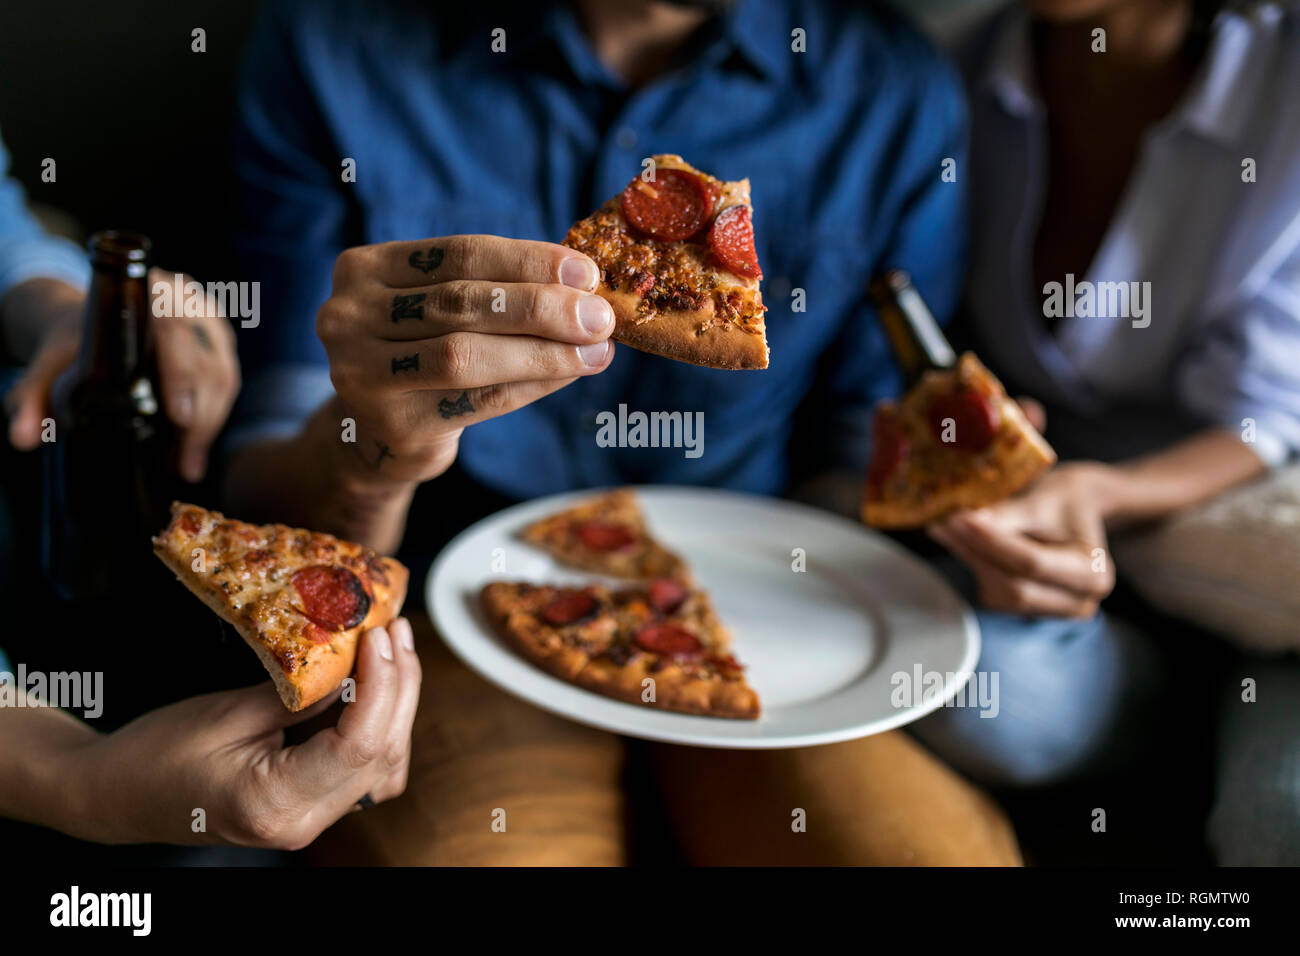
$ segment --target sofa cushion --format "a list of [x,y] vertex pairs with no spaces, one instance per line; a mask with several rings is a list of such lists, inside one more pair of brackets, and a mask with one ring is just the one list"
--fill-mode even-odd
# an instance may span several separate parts
[[1148,601],[1162,611],[1221,634],[1248,650],[1269,653],[1300,650],[1300,469],[1300,464],[1277,470],[1265,478],[1230,491],[1201,506],[1180,513],[1155,527],[1117,537],[1113,545],[1118,572]]

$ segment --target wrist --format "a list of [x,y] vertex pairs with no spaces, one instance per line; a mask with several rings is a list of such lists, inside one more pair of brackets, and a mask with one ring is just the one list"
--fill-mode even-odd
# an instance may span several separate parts
[[88,739],[58,743],[44,762],[46,804],[50,817],[48,826],[80,839],[107,844],[137,842],[141,840],[125,834],[122,829],[126,819],[115,798],[114,780],[127,776],[107,772],[101,767],[100,752],[105,739],[102,735],[96,734]]
[[[355,418],[342,399],[335,396],[320,409],[310,428],[305,431],[303,436],[311,447],[304,451],[313,459],[329,462],[325,472],[331,480],[333,494],[345,503],[366,510],[383,507],[385,503],[409,501],[420,482],[393,475],[386,445],[370,437],[356,434]],[[344,422],[352,422],[352,435],[346,440],[341,433]]]
[[86,295],[83,291],[60,280],[45,278],[37,278],[25,281],[12,288],[0,303],[0,316],[3,320],[4,351],[19,364],[28,364],[40,348],[52,335],[79,336]]
[[363,543],[382,553],[391,553],[398,547],[409,507],[420,482],[391,474],[391,461],[380,456],[377,450],[372,458],[366,456],[362,441],[342,441],[340,434],[341,422],[351,417],[342,400],[335,397],[322,408],[302,437],[306,445],[300,450],[304,460],[320,461],[325,466],[319,470],[323,527],[347,539]]
[[1120,468],[1110,464],[1096,461],[1083,461],[1068,465],[1079,483],[1081,495],[1094,503],[1102,519],[1107,523],[1122,518],[1129,510],[1129,482]]

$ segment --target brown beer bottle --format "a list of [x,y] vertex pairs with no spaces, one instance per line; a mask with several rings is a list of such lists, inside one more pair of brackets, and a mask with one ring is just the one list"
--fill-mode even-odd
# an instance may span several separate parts
[[51,404],[55,425],[54,440],[45,444],[42,560],[47,579],[63,599],[106,597],[150,556],[150,536],[163,526],[173,486],[174,433],[162,410],[149,330],[148,260],[151,242],[143,235],[109,230],[92,236],[88,244],[93,273],[85,310],[79,355],[52,388]]
[[891,270],[871,280],[870,291],[893,351],[903,371],[905,387],[910,388],[928,369],[949,369],[957,364],[957,356],[907,273],[901,270]]

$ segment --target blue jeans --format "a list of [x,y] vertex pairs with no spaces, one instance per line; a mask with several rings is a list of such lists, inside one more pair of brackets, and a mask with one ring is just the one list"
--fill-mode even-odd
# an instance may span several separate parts
[[911,726],[914,735],[952,766],[985,785],[1009,787],[1040,787],[1101,771],[1121,768],[1141,752],[1142,736],[1158,704],[1161,675],[1157,653],[1143,635],[1102,613],[1088,620],[1038,618],[979,611],[982,651],[977,670],[997,679],[996,706],[982,711],[973,707],[945,707]]

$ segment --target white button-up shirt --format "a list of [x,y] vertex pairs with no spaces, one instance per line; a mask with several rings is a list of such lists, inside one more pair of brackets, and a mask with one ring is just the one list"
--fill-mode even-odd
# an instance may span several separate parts
[[1150,283],[1146,315],[1085,308],[1048,329],[1046,290],[1034,288],[1032,247],[1046,190],[1048,150],[1045,111],[1035,86],[1027,13],[1016,3],[967,35],[957,48],[971,94],[974,247],[968,301],[978,351],[1012,386],[1049,403],[1049,436],[1066,455],[1113,459],[1158,448],[1194,428],[1221,424],[1239,435],[1269,464],[1278,464],[1300,449],[1300,15],[1267,6],[1248,16],[1221,14],[1198,74],[1178,107],[1146,131],[1131,178],[1086,276],[1074,276],[1077,289],[1107,283]]

